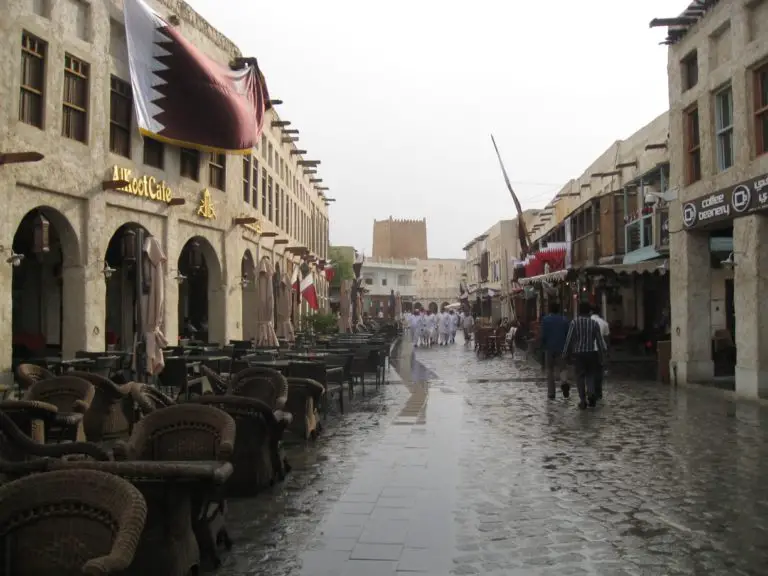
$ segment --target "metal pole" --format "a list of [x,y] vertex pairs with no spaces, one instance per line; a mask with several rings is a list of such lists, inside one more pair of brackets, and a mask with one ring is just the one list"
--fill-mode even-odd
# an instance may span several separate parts
[[143,382],[146,378],[146,359],[143,320],[142,298],[143,296],[143,248],[144,232],[142,228],[137,228],[135,238],[136,238],[135,285],[135,323],[137,335],[136,364],[136,382]]

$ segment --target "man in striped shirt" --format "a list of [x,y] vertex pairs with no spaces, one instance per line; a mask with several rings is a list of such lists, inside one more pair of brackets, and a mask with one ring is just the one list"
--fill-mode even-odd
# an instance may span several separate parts
[[579,409],[585,409],[588,402],[593,408],[596,404],[595,383],[597,371],[601,369],[602,358],[606,351],[599,324],[591,318],[591,304],[584,302],[579,305],[579,316],[571,321],[563,352],[563,358],[572,358],[575,366],[578,392],[580,398]]

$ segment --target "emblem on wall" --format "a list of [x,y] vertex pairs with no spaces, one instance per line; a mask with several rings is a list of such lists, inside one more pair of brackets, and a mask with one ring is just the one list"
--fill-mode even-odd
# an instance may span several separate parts
[[211,195],[208,189],[205,189],[202,193],[199,207],[197,211],[197,215],[203,218],[208,219],[216,219],[216,215],[215,208]]
[[687,203],[683,208],[683,222],[686,227],[692,227],[696,222],[697,214],[697,210],[695,204],[691,203]]

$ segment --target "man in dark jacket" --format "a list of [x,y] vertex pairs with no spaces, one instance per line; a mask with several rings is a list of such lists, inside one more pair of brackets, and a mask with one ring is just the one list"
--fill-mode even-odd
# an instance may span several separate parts
[[[544,354],[544,361],[547,377],[547,387],[548,397],[553,400],[556,396],[556,388],[555,381],[561,379],[561,375],[565,367],[562,354],[565,344],[569,328],[569,320],[560,313],[560,307],[558,303],[552,302],[549,307],[549,313],[541,320],[541,348]],[[568,398],[570,390],[569,384],[563,380],[561,387],[563,397]]]

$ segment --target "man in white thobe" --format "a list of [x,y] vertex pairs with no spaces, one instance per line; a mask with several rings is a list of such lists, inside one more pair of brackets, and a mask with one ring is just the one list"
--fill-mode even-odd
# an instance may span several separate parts
[[450,317],[450,330],[449,343],[455,343],[455,338],[456,334],[459,324],[459,315],[452,310],[451,310],[449,315]]
[[[591,319],[595,321],[599,325],[601,334],[604,344],[604,350],[607,351],[610,338],[610,324],[600,316],[600,311],[598,307],[594,307]],[[603,384],[605,367],[604,365],[599,367],[595,375],[595,394],[598,400],[603,398]],[[597,344],[595,344],[595,350],[599,351]]]
[[450,332],[451,322],[450,315],[448,311],[443,311],[439,316],[439,344],[442,346],[448,345],[450,336]]

